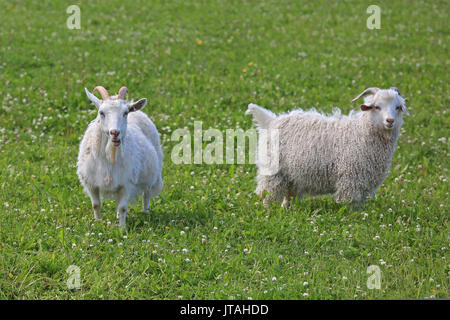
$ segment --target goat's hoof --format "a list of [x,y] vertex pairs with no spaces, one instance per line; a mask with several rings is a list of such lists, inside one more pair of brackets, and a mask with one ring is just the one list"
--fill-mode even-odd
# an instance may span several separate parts
[[290,201],[288,200],[283,200],[282,205],[281,203],[281,207],[285,209],[289,209],[291,205]]

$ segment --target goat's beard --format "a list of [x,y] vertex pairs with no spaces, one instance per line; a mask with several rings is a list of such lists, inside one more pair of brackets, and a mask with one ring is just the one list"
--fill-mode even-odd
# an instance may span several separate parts
[[121,152],[121,144],[118,146],[117,147],[113,145],[112,139],[108,139],[105,149],[106,158],[112,163],[115,164],[117,155],[117,149],[119,149],[120,154]]

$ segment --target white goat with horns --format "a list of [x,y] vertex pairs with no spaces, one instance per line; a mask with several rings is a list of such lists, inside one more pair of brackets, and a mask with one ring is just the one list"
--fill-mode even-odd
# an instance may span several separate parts
[[367,88],[352,101],[365,97],[364,102],[360,107],[361,111],[352,112],[348,115],[341,115],[340,110],[336,110],[333,115],[326,116],[314,110],[304,111],[300,109],[278,116],[268,110],[253,104],[249,105],[247,113],[252,115],[260,130],[275,131],[279,133],[279,141],[268,141],[259,139],[259,149],[267,149],[268,145],[279,144],[279,162],[278,170],[268,175],[261,173],[261,164],[257,163],[258,167],[257,186],[256,193],[262,196],[267,191],[264,202],[283,201],[283,206],[288,206],[295,197],[301,200],[306,194],[313,195],[332,194],[337,202],[349,202],[358,207],[362,207],[367,198],[374,196],[376,191],[388,174],[403,121],[402,113],[409,115],[405,105],[406,100],[399,92],[397,88],[393,87],[389,89]]
[[[92,93],[85,89],[87,96],[98,109],[97,117],[89,125],[80,144],[77,167],[77,173],[86,193],[90,196],[96,220],[101,218],[101,198],[115,198],[117,206],[117,216],[119,220],[119,224],[125,228],[128,209],[128,202],[143,193],[143,206],[144,212],[148,213],[150,200],[158,195],[163,188],[162,173],[162,167],[163,155],[158,132],[155,126],[145,113],[140,111],[148,101],[144,98],[136,102],[127,102],[123,97],[129,92],[126,87],[120,88],[118,94],[110,97],[107,90],[101,86],[96,86]],[[102,99],[98,99],[94,94],[97,90],[101,95]]]

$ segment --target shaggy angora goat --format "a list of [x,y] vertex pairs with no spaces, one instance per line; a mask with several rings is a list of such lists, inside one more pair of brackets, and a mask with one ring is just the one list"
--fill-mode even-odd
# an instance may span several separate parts
[[138,101],[129,103],[123,98],[128,91],[126,87],[122,87],[116,96],[110,97],[105,87],[97,86],[92,93],[101,92],[102,101],[85,89],[87,96],[99,110],[96,119],[90,123],[81,142],[78,156],[77,171],[78,177],[86,192],[91,198],[95,218],[101,219],[101,197],[112,197],[116,199],[118,220],[121,226],[125,227],[128,208],[128,201],[143,193],[143,210],[148,213],[150,200],[158,195],[161,191],[163,186],[162,175],[162,167],[163,155],[158,132],[155,126],[145,113],[139,111],[148,102],[145,98]]
[[361,111],[352,112],[348,115],[341,115],[339,108],[329,117],[313,110],[305,111],[300,109],[278,116],[267,110],[254,104],[250,104],[246,114],[252,114],[259,128],[260,136],[263,130],[278,132],[278,141],[258,139],[258,148],[268,148],[268,145],[278,143],[278,170],[268,175],[262,174],[261,163],[257,161],[258,172],[256,193],[261,196],[266,191],[265,203],[272,201],[283,201],[283,206],[287,206],[296,196],[301,200],[306,194],[313,195],[332,194],[337,202],[349,202],[361,208],[368,197],[372,197],[388,173],[403,120],[402,113],[408,114],[405,105],[405,99],[395,87],[389,89],[369,88],[356,97],[353,102],[366,95],[364,102],[361,106]]

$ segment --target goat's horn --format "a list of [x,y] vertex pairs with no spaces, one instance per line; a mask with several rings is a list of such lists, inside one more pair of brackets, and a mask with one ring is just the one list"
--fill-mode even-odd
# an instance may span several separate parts
[[92,93],[95,94],[96,90],[97,91],[101,94],[102,98],[102,100],[107,100],[109,99],[109,95],[107,90],[103,87],[102,86],[98,86],[96,87],[95,87]]
[[368,88],[365,90],[355,98],[351,101],[353,102],[364,96],[368,94],[376,94],[380,89],[376,87],[370,87],[372,88]]
[[117,99],[124,99],[125,94],[129,93],[128,92],[128,91],[127,87],[124,86],[120,88],[117,96]]

